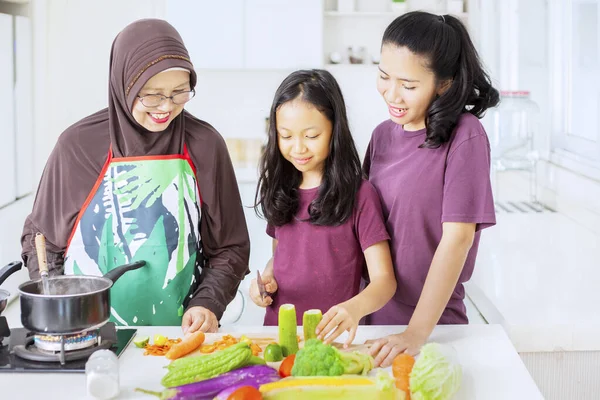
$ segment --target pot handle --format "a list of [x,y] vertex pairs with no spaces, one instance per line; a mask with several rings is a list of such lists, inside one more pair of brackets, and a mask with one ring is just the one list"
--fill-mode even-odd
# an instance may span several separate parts
[[146,265],[146,261],[142,260],[138,261],[132,263],[120,266],[113,269],[104,275],[103,277],[108,279],[114,282],[118,279],[126,272],[140,268]]
[[22,265],[22,261],[15,261],[10,263],[0,270],[0,285],[11,275],[15,272],[21,269]]

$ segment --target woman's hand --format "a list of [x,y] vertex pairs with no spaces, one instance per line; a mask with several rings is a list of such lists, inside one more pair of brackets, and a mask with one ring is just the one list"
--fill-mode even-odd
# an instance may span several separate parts
[[219,324],[215,314],[211,311],[204,307],[199,306],[195,306],[188,309],[183,316],[182,323],[182,327],[184,335],[198,331],[198,330],[211,333],[217,332]]
[[420,349],[425,343],[427,341],[428,335],[411,331],[409,328],[402,333],[391,335],[375,340],[370,340],[365,343],[370,344],[369,354],[375,358],[374,363],[376,367],[387,367],[391,365],[394,358],[398,355],[405,352],[413,356],[417,355],[420,351]]
[[[266,296],[263,298],[260,293],[256,279],[253,279],[251,282],[249,293],[252,300],[255,304],[261,307],[266,307],[272,304],[273,300],[271,296]],[[274,294],[278,290],[278,286],[276,281],[274,277],[270,274],[266,274],[261,276],[262,281],[265,286],[265,290],[270,294]]]
[[344,347],[348,347],[354,340],[360,319],[363,315],[358,315],[358,311],[347,302],[344,302],[332,307],[324,314],[322,319],[316,329],[317,337],[325,342],[325,343],[330,344],[345,331],[349,332],[348,338],[344,344]]

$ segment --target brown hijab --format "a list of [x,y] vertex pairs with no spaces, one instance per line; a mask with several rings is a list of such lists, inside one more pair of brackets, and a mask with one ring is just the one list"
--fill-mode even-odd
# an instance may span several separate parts
[[182,153],[184,141],[196,168],[203,203],[202,207],[201,232],[204,254],[209,260],[210,271],[205,268],[204,284],[200,284],[194,304],[203,306],[207,301],[218,318],[235,293],[240,280],[247,272],[249,253],[249,239],[233,168],[223,139],[210,125],[183,111],[163,132],[150,132],[135,121],[131,111],[137,94],[151,77],[167,69],[177,67],[189,70],[191,89],[196,85],[196,76],[187,51],[178,32],[166,21],[153,19],[135,21],[119,33],[112,45],[110,61],[109,107],[85,118],[67,129],[60,137],[48,160],[39,185],[33,209],[26,221],[22,238],[22,255],[32,278],[38,276],[34,240],[35,232],[41,232],[46,236],[49,267],[54,274],[61,273],[64,251],[79,212],[100,174],[111,144],[114,157],[173,154]]

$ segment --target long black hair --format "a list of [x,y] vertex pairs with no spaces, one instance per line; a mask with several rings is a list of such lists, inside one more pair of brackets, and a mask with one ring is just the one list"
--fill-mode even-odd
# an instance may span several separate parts
[[302,179],[302,173],[283,157],[279,149],[276,119],[276,113],[280,106],[295,99],[299,98],[313,106],[332,123],[332,134],[329,146],[329,154],[325,162],[324,171],[317,198],[309,206],[310,223],[317,225],[333,226],[343,224],[352,214],[355,204],[356,195],[360,187],[362,178],[360,160],[349,127],[344,99],[340,88],[336,80],[327,70],[297,70],[285,78],[277,90],[271,107],[270,114],[267,145],[260,162],[260,173],[254,207],[257,214],[267,220],[271,225],[280,226],[290,222],[298,211],[298,188]]
[[382,41],[382,46],[387,44],[406,48],[415,54],[426,58],[428,63],[427,67],[435,74],[437,84],[450,79],[452,84],[430,104],[425,120],[426,128],[426,138],[421,147],[436,148],[449,140],[461,114],[468,112],[480,118],[488,108],[496,106],[499,101],[498,91],[492,86],[491,81],[482,64],[465,26],[457,18],[450,15],[440,16],[424,12],[417,11],[404,14],[393,21],[385,30]]

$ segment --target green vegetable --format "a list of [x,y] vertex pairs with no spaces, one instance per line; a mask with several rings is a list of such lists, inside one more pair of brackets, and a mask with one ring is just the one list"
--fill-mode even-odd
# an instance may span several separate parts
[[277,362],[282,360],[283,359],[283,355],[282,348],[277,344],[270,344],[265,348],[264,353],[264,357],[265,361],[270,362]]
[[252,351],[247,343],[240,342],[225,349],[209,355],[204,356],[186,357],[175,360],[167,367],[170,371],[161,379],[161,384],[166,387],[180,386],[185,384],[192,383],[211,378],[216,376],[244,366],[252,356]]
[[443,347],[437,343],[428,343],[422,347],[419,355],[413,367],[410,377],[410,384],[411,398],[414,400],[444,400],[449,399],[459,390],[462,378],[462,368],[453,358],[447,348]]
[[266,360],[260,357],[252,355],[245,364],[246,366],[261,365],[266,365]]
[[294,304],[284,304],[280,306],[278,315],[279,343],[282,348],[283,356],[287,357],[289,355],[297,353],[298,349],[297,331],[296,312]]
[[337,376],[345,374],[359,374],[366,375],[373,367],[373,358],[369,355],[358,352],[340,352],[335,348],[316,339],[309,339],[305,344],[304,348],[298,351],[292,370],[292,376]]
[[136,337],[133,341],[134,345],[139,348],[143,348],[148,344],[150,339],[149,336],[143,336],[137,337],[136,335]]
[[321,310],[317,309],[312,309],[304,312],[303,317],[303,321],[304,341],[308,340],[312,338],[316,338],[316,328],[322,319],[322,314]]

